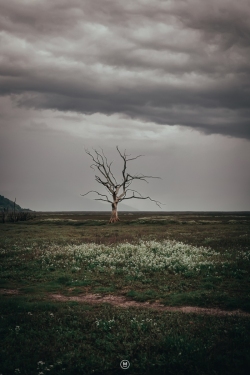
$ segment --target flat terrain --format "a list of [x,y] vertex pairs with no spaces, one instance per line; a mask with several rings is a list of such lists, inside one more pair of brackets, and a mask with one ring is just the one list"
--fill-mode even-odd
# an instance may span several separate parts
[[130,360],[131,366],[126,374],[248,374],[250,367],[250,213],[196,213],[141,212],[119,213],[120,223],[108,225],[109,213],[67,213],[36,213],[35,219],[25,222],[0,224],[0,315],[1,344],[0,359],[0,374],[102,374],[113,374],[124,373],[119,367],[120,360],[125,359]]

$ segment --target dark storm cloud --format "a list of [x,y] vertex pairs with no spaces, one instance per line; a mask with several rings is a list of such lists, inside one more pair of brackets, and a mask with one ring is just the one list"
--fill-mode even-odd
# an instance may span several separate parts
[[217,133],[250,139],[250,71],[249,67],[250,55],[250,6],[248,1],[212,0],[205,2],[195,1],[119,1],[115,0],[69,1],[16,1],[0,0],[1,8],[0,24],[1,28],[0,93],[4,95],[11,95],[19,105],[36,108],[57,109],[63,111],[74,111],[87,114],[100,113],[108,114],[119,113],[130,117],[165,125],[181,125],[197,129],[207,134]]

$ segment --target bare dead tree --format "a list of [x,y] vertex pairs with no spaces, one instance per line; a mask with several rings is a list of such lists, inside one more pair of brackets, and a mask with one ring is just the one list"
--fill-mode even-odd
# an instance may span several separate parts
[[101,176],[95,175],[95,180],[99,183],[105,187],[108,193],[112,197],[108,197],[106,194],[102,194],[94,190],[92,190],[81,196],[85,196],[92,192],[97,194],[100,197],[94,199],[111,203],[112,209],[111,217],[108,223],[114,223],[119,221],[118,213],[117,209],[120,202],[124,200],[135,199],[148,199],[156,203],[159,208],[160,206],[160,202],[153,199],[148,196],[144,198],[138,191],[128,188],[134,180],[138,180],[143,181],[148,183],[147,178],[161,178],[159,177],[148,176],[140,174],[132,175],[127,172],[127,162],[134,160],[144,155],[139,155],[135,157],[130,158],[129,159],[130,155],[126,154],[126,149],[122,155],[117,145],[116,149],[123,161],[122,180],[119,184],[111,170],[111,166],[113,162],[109,163],[102,149],[101,148],[101,153],[95,149],[92,150],[95,152],[91,153],[85,149],[85,152],[91,157],[93,162],[91,168],[100,172]]

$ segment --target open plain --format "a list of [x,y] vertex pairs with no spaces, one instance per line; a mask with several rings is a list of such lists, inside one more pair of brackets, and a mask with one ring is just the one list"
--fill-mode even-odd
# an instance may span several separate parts
[[41,212],[27,222],[8,223],[0,224],[0,269],[1,273],[0,296],[0,327],[1,333],[0,374],[38,374],[114,374],[125,373],[119,366],[121,360],[128,359],[131,365],[126,374],[250,374],[250,213],[246,212],[133,212],[119,213],[120,223],[108,224],[110,212],[67,212],[49,213]]

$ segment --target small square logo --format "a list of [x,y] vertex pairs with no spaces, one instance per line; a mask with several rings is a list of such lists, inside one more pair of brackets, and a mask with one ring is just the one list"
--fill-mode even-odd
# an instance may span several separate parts
[[120,367],[125,370],[129,368],[130,366],[130,362],[127,360],[122,360],[120,363]]

